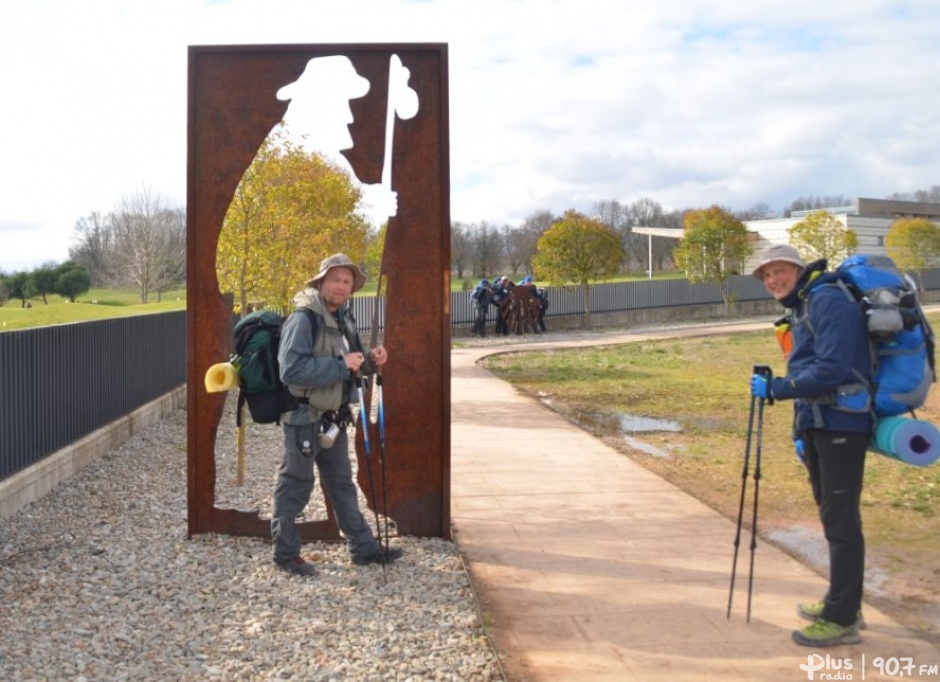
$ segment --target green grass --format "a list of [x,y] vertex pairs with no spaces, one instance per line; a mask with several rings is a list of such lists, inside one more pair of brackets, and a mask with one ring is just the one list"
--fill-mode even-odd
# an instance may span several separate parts
[[151,302],[144,304],[139,303],[139,294],[135,291],[128,290],[94,289],[84,295],[74,304],[57,295],[47,296],[48,303],[43,303],[42,299],[31,299],[31,308],[22,308],[20,300],[8,300],[0,309],[0,331],[9,331],[20,329],[110,318],[121,316],[158,313],[174,310],[184,310],[186,306],[186,291],[181,289],[165,292],[161,295],[162,301],[158,303],[156,295],[151,295]]

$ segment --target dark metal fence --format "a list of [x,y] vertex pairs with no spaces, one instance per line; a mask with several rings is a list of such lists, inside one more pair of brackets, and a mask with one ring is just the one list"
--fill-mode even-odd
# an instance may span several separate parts
[[[173,312],[0,333],[0,481],[185,383],[186,377],[185,311]],[[599,314],[635,310],[719,304],[723,301],[716,284],[691,284],[684,279],[591,285],[590,292],[591,312]],[[583,292],[579,286],[548,287],[550,304],[546,318],[579,317],[584,315]],[[728,282],[731,298],[740,302],[770,299],[760,282],[751,277],[735,276]],[[467,291],[451,293],[451,324],[454,329],[471,327],[475,313]],[[356,297],[350,302],[360,330],[370,332],[376,299],[372,297]],[[935,299],[934,292],[940,289],[940,268],[920,272],[919,281],[929,301]],[[378,328],[384,327],[384,299],[379,302]]]
[[0,333],[0,481],[185,383],[186,379],[186,344],[185,311],[172,312],[53,326]]
[[[686,279],[652,280],[590,285],[590,309],[592,313],[601,314],[635,310],[712,305],[722,303],[721,292],[716,284],[692,284]],[[559,287],[546,287],[550,304],[545,318],[580,317],[584,315],[583,292],[581,286],[563,286]],[[771,300],[762,283],[752,276],[732,276],[728,281],[729,295],[733,301],[742,302]],[[474,307],[467,291],[451,293],[451,320],[453,328],[471,327],[474,319]],[[940,288],[940,268],[922,270],[916,282],[925,292],[932,293]],[[365,318],[357,318],[362,328]]]
[[[684,279],[674,279],[594,284],[590,285],[590,308],[593,313],[600,314],[634,310],[715,304],[722,302],[720,290],[716,284],[692,284]],[[559,287],[546,287],[550,304],[545,318],[579,317],[584,315],[584,294],[581,286],[563,286]],[[753,277],[735,276],[729,280],[729,293],[735,301],[769,300],[769,296],[761,283]],[[469,292],[453,292],[451,296],[452,325],[456,328],[472,326],[474,317],[473,303],[469,299]]]

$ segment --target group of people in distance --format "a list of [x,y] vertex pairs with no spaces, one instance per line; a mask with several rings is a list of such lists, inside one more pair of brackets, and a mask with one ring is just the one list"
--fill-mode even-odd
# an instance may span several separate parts
[[547,291],[534,283],[532,276],[526,276],[517,283],[513,283],[507,275],[493,279],[492,285],[487,278],[481,279],[470,295],[475,315],[471,333],[486,338],[487,319],[491,305],[496,309],[496,316],[494,333],[498,336],[513,333],[524,333],[529,330],[536,334],[541,334],[547,331],[544,319],[545,314],[549,306]]

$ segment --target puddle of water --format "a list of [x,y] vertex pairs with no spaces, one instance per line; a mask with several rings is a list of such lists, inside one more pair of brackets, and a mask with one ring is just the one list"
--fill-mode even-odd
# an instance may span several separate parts
[[828,570],[828,545],[820,531],[802,526],[790,526],[771,530],[766,534],[770,541],[784,548],[789,552],[819,570]]
[[[664,432],[672,432],[677,433],[683,431],[680,422],[626,414],[613,415],[598,413],[575,412],[565,415],[573,424],[586,431],[604,436],[622,436],[624,440],[630,447],[656,457],[665,458],[670,457],[671,453],[633,437],[629,434]],[[546,396],[540,396],[541,402],[552,409],[553,405],[551,398]]]
[[[769,540],[812,567],[824,573],[829,570],[829,548],[821,530],[812,529],[804,526],[789,526],[770,530],[767,534]],[[866,592],[877,596],[890,597],[890,593],[885,587],[890,575],[888,571],[877,567],[868,565],[865,570],[865,588]]]
[[659,458],[666,458],[670,457],[670,453],[643,441],[624,435],[624,440],[628,445],[634,449]]
[[577,425],[582,428],[607,435],[614,435],[659,432],[682,432],[682,425],[675,421],[626,414],[612,415],[608,414],[577,412],[572,415],[571,420]]
[[682,427],[678,422],[670,420],[665,420],[626,414],[621,414],[619,418],[619,424],[620,430],[624,433],[667,432],[682,432]]

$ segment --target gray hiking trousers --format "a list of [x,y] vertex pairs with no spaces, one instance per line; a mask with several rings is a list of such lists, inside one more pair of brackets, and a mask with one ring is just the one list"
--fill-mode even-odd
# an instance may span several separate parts
[[[271,525],[274,561],[291,559],[300,555],[301,541],[294,522],[308,504],[315,482],[314,463],[322,478],[322,483],[336,516],[337,523],[346,540],[351,557],[370,557],[381,550],[359,507],[357,487],[352,477],[352,470],[348,449],[348,435],[343,429],[330,449],[320,449],[316,442],[317,424],[295,426],[284,423],[284,452],[275,487]],[[313,453],[309,456],[302,453],[304,441],[309,442]]]

